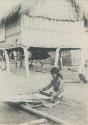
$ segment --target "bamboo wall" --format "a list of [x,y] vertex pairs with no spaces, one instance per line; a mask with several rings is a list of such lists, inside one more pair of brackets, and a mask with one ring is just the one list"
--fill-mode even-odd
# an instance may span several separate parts
[[5,41],[5,28],[6,27],[2,26],[0,28],[0,43],[3,41]]
[[[10,44],[14,46],[17,46],[15,45],[21,43],[21,24],[20,20],[18,21],[13,24],[7,26],[6,29],[6,44],[10,45]],[[17,43],[16,44],[16,42],[17,42]]]
[[82,41],[86,42],[85,41],[85,36],[83,36],[84,32],[83,34],[84,27],[83,22],[79,22],[63,21],[54,21],[50,20],[52,21],[45,19],[38,18],[34,17],[36,18],[29,17],[25,15],[22,19],[22,41],[23,39],[22,43],[28,45],[26,46],[45,47],[49,47],[54,48],[55,46],[55,48],[59,47],[70,48],[81,48],[82,46],[81,40]]
[[72,66],[72,64],[71,51],[69,50],[67,51],[62,51],[61,56],[62,54],[62,60],[63,66]]
[[81,55],[81,54],[80,50],[71,50],[72,65],[73,67],[77,67],[80,68]]

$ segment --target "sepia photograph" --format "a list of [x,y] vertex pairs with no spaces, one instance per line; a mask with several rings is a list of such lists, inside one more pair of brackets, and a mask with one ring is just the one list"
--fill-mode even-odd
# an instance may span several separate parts
[[0,125],[88,125],[88,0],[0,0]]

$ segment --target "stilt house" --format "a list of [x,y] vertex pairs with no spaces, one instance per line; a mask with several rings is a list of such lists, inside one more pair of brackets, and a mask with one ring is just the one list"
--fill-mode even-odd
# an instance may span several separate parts
[[[12,51],[20,51],[24,53],[24,61],[26,73],[27,77],[29,73],[29,56],[31,56],[31,50],[38,48],[36,49],[38,50],[42,49],[45,51],[44,52],[48,50],[55,50],[56,52],[55,60],[54,65],[57,66],[58,64],[59,56],[59,52],[62,51],[67,50],[67,52],[72,50],[81,48],[85,48],[87,39],[84,29],[84,24],[83,17],[80,13],[80,8],[76,3],[74,0],[29,0],[25,0],[19,5],[18,5],[14,8],[13,9],[11,13],[10,13],[5,17],[1,19],[0,26],[0,49],[5,52],[5,56],[7,71],[10,72],[10,68],[8,54],[9,56]],[[63,53],[63,57],[64,55],[66,53]],[[75,59],[74,57],[73,60]]]

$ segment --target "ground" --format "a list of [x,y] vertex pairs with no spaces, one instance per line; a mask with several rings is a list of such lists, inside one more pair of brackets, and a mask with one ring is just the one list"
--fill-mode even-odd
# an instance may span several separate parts
[[19,110],[15,107],[14,107],[9,104],[4,102],[0,102],[0,125],[5,124],[11,124],[11,125],[15,124],[15,125],[23,123],[36,119],[35,117],[19,109]]
[[[24,77],[12,74],[13,73],[9,74],[8,75],[6,71],[0,71],[0,101],[1,99],[0,106],[0,124],[9,123],[13,124],[29,122],[31,120],[33,120],[37,118],[34,116],[32,116],[25,112],[21,110],[20,111],[15,107],[9,103],[5,102],[5,100],[10,101],[8,100],[17,101],[22,100],[22,101],[26,99],[27,100],[31,93],[35,92],[33,91],[38,91],[39,88],[41,88],[47,84],[48,84],[51,78],[51,76],[47,73],[34,72],[30,72],[29,77],[30,77],[29,81],[26,81],[26,79]],[[87,125],[88,123],[88,118],[87,120],[88,114],[88,104],[87,100],[88,90],[88,85],[84,85],[78,82],[74,82],[66,82],[65,85],[64,97],[61,103],[51,109],[47,108],[41,108],[41,111],[51,114],[57,117],[62,119],[66,122],[74,123],[72,124],[74,125]],[[68,74],[67,71],[66,74]]]

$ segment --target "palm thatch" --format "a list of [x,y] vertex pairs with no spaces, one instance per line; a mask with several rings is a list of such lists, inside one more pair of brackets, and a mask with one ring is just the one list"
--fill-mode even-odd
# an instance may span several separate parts
[[2,17],[1,21],[0,22],[0,26],[5,25],[6,25],[6,26],[15,22],[19,19],[20,19],[21,13],[21,4],[18,5],[14,8],[13,9],[6,17]]
[[[30,4],[28,4],[28,0],[26,0],[25,0],[25,4],[26,3],[24,6],[23,4],[22,12],[28,15],[33,18],[41,18],[51,20],[58,21],[62,20],[60,21],[76,21],[80,19],[80,18],[83,19],[84,19],[84,15],[86,17],[88,17],[88,10],[84,5],[83,7],[81,2],[82,0],[35,0],[35,1],[33,0],[33,2],[30,6]],[[85,1],[84,3],[86,4]],[[83,0],[84,1],[86,0]],[[88,2],[87,3],[88,5]],[[26,2],[27,1],[27,3]]]
[[31,11],[31,13],[28,11],[29,12],[25,11],[27,15],[28,15],[33,18],[40,18],[56,21],[75,21],[79,20],[79,7],[75,4],[76,3],[72,1],[74,0],[39,0],[38,3],[34,8],[35,9]]
[[[83,47],[85,41],[85,47],[86,45],[86,41],[88,40],[85,36],[85,34],[83,31],[83,24],[81,24],[77,21],[79,21],[81,17],[82,19],[84,14],[80,14],[81,12],[81,8],[80,4],[77,3],[78,0],[31,0],[25,0],[25,1],[16,7],[7,17],[2,20],[2,24],[7,25],[8,25],[15,22],[16,20],[20,19],[21,15],[21,14],[25,14],[28,16],[25,16],[28,20],[27,19],[28,23],[27,28],[29,28],[28,32],[25,32],[26,36],[24,37],[22,41],[22,45],[24,45],[32,47],[45,47],[56,48],[57,46],[62,48],[66,47],[71,48],[69,47],[79,48]],[[84,41],[82,44],[81,41]],[[62,21],[66,21],[65,23]],[[71,23],[69,23],[67,22],[68,21]],[[25,22],[24,26],[26,24]],[[25,31],[25,29],[22,30]],[[30,21],[30,26],[29,24]],[[29,35],[30,33],[30,37]],[[80,16],[81,15],[83,16]],[[25,20],[26,22],[26,19]],[[83,35],[80,35],[81,34]]]
[[13,9],[6,17],[2,17],[1,21],[0,22],[1,26],[3,24],[7,25],[13,23],[19,19],[20,19],[22,13],[26,14],[27,15],[32,18],[39,18],[55,21],[76,21],[80,19],[80,14],[82,18],[87,17],[87,12],[83,12],[85,11],[83,10],[81,5],[79,1],[82,1],[80,0],[24,0],[14,8]]
[[88,0],[75,0],[77,4],[80,8],[80,14],[84,21],[84,26],[87,27],[88,27]]
[[[51,47],[56,48],[57,46],[60,47],[66,47],[71,48],[69,47],[80,48],[84,46],[85,45],[82,45],[81,41],[87,42],[85,33],[83,32],[84,26],[83,22],[79,23],[79,20],[82,18],[80,13],[81,13],[80,7],[76,0],[39,0],[38,2],[32,11],[30,12],[25,11],[25,14],[29,16],[30,18],[25,18],[25,20],[28,19],[28,20],[30,23],[29,27],[27,24],[28,30],[29,31],[25,33],[26,35],[24,38],[26,37],[26,39],[24,39],[22,44],[24,45],[36,47]],[[65,23],[63,22],[64,20],[65,22]],[[30,37],[29,35],[30,33]],[[83,35],[80,35],[81,34]]]

